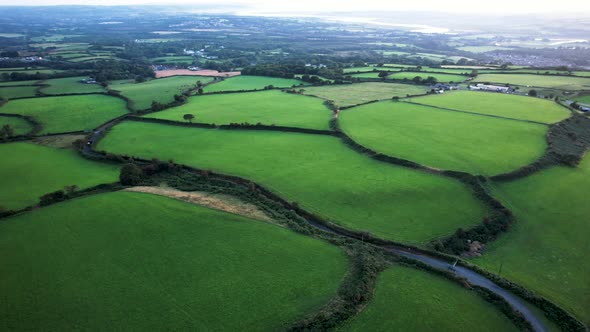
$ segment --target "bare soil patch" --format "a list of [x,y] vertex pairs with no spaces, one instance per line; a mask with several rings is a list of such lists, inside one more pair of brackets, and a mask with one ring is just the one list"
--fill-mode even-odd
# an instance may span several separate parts
[[217,194],[196,191],[194,192],[185,192],[171,188],[163,187],[139,186],[125,189],[125,191],[148,193],[158,195],[169,197],[190,203],[243,216],[254,219],[266,221],[271,221],[273,220],[257,207],[252,204],[244,202],[237,198],[229,195]]
[[58,148],[73,148],[72,143],[79,139],[84,140],[86,136],[78,134],[65,134],[63,135],[59,135],[39,137],[32,139],[34,143],[51,147]]

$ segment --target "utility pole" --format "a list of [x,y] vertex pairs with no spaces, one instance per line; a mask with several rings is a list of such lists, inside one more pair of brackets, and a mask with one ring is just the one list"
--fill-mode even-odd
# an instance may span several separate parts
[[503,262],[501,262],[499,270],[498,275],[501,276],[501,274],[503,266]]

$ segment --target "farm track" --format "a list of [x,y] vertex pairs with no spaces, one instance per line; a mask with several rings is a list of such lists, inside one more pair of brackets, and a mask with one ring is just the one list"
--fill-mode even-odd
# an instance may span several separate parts
[[[341,227],[333,224],[321,221],[312,214],[299,208],[296,208],[303,218],[307,221],[309,225],[321,231],[356,240],[360,240],[370,244],[392,254],[402,256],[425,264],[439,270],[448,270],[452,268],[450,262],[430,255],[426,252],[416,248],[412,248],[386,240],[378,239],[365,239],[364,235]],[[531,325],[536,332],[544,332],[549,331],[543,322],[542,318],[528,308],[524,301],[507,290],[501,287],[487,277],[467,267],[459,266],[454,266],[452,270],[456,276],[466,279],[470,284],[487,289],[503,299],[515,310],[520,312],[523,316]],[[98,127],[89,137],[88,142],[82,150],[82,154],[94,159],[97,158],[101,159],[105,156],[93,149],[96,144],[109,129],[118,123],[126,119],[128,115],[114,119]],[[289,206],[289,203],[258,184],[255,185],[272,195],[265,195],[283,205]],[[233,176],[227,176],[225,177],[240,180],[235,182],[251,183],[251,181]],[[198,173],[200,170],[194,168],[186,165],[182,165],[183,168]]]

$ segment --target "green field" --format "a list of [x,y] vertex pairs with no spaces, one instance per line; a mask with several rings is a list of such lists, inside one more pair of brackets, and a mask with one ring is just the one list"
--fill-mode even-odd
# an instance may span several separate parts
[[32,69],[28,69],[20,68],[22,69],[12,70],[0,70],[0,74],[5,74],[3,73],[9,74],[15,72],[13,73],[28,74],[38,74],[36,73],[43,74],[54,74],[64,72],[64,70],[48,69],[44,68]]
[[427,72],[409,72],[405,71],[403,72],[393,73],[386,78],[391,79],[396,79],[401,80],[405,79],[410,80],[414,79],[417,75],[423,79],[427,79],[430,76],[436,78],[438,82],[454,82],[456,83],[464,81],[468,77],[460,75],[452,74],[443,74]]
[[321,99],[273,90],[268,91],[220,95],[207,95],[190,97],[188,103],[177,107],[148,115],[150,117],[184,122],[183,115],[188,113],[195,116],[194,122],[221,124],[238,123],[263,124],[318,129],[329,129],[329,122],[333,113],[324,105]]
[[351,77],[356,78],[373,78],[375,79],[380,78],[379,75],[380,72],[372,71],[374,72],[369,72],[354,74],[350,75]]
[[0,87],[23,86],[32,85],[36,85],[40,84],[40,81],[38,80],[29,80],[27,81],[8,81],[0,82]]
[[40,209],[5,220],[0,225],[0,280],[0,290],[3,299],[0,303],[0,330],[49,330],[53,331],[92,330],[162,331],[169,330],[222,331],[276,331],[318,309],[334,295],[346,271],[346,257],[338,248],[322,241],[294,233],[284,228],[162,197],[139,193],[119,192],[81,198]]
[[426,173],[375,161],[352,150],[334,137],[319,135],[257,131],[198,129],[138,122],[125,122],[114,127],[99,144],[98,149],[114,153],[166,160],[172,159],[179,163],[239,176],[255,181],[307,209],[333,221],[354,229],[367,230],[386,238],[415,243],[424,243],[435,237],[446,235],[452,232],[458,227],[479,223],[486,210],[460,182]]
[[558,122],[570,116],[571,112],[567,109],[550,100],[508,94],[468,91],[457,91],[448,93],[409,99],[410,101],[422,104],[452,109],[481,114],[492,115],[516,119],[533,121],[547,123],[553,123]]
[[386,101],[356,107],[340,113],[340,121],[342,129],[360,144],[385,154],[417,162],[435,168],[464,171],[471,173],[490,175],[507,172],[528,164],[542,156],[546,148],[545,135],[548,128],[542,125],[457,112],[440,110],[430,107],[399,102]]
[[427,72],[425,73],[432,72],[436,72],[453,74],[464,75],[468,75],[473,71],[469,69],[456,69],[437,67],[422,67],[422,69],[417,71],[420,72]]
[[0,33],[0,37],[3,38],[16,38],[25,37],[25,35],[24,34],[14,33]]
[[0,87],[0,97],[7,99],[11,99],[25,97],[31,97],[36,95],[37,86],[16,86],[14,87]]
[[590,324],[590,313],[587,308],[590,301],[590,267],[587,263],[590,248],[588,220],[590,213],[590,206],[586,200],[590,190],[590,155],[587,155],[579,167],[575,169],[559,166],[535,174],[520,180],[496,185],[496,192],[515,214],[517,221],[509,232],[487,246],[485,255],[473,262],[496,272],[502,263],[502,275],[556,302],[579,317],[585,324]]
[[480,297],[476,293],[442,277],[423,271],[407,267],[395,266],[383,272],[379,277],[374,297],[371,303],[355,317],[345,323],[338,331],[491,331],[518,331],[511,321],[493,306]]
[[576,97],[575,100],[577,101],[585,104],[590,105],[590,95],[584,95],[586,96]]
[[509,50],[514,49],[509,47],[493,46],[464,46],[462,47],[458,47],[458,49],[463,51],[477,53],[481,53],[490,52],[498,50]]
[[0,167],[0,176],[2,180],[2,186],[0,186],[0,206],[9,209],[17,209],[36,204],[40,196],[53,191],[62,189],[69,185],[76,185],[81,189],[104,183],[110,183],[118,180],[118,171],[116,166],[92,162],[82,158],[72,150],[57,149],[30,143],[9,143],[0,145],[0,154],[4,157]]
[[71,77],[54,79],[50,79],[42,82],[47,85],[48,83],[49,87],[45,87],[41,89],[41,92],[50,95],[69,94],[84,93],[105,92],[105,89],[101,85],[97,84],[90,84],[80,83],[80,80],[88,78],[89,77],[81,76],[79,77]]
[[513,74],[481,74],[476,77],[473,82],[490,82],[508,84],[524,86],[539,87],[554,88],[568,90],[586,90],[590,89],[590,78],[578,77],[557,76],[553,75]]
[[69,38],[80,37],[84,35],[70,34],[65,35],[63,34],[52,34],[54,35],[44,36],[33,37],[29,39],[34,42],[44,42],[42,41],[49,42],[55,42],[62,41],[66,38]]
[[70,52],[64,52],[62,53],[56,53],[51,55],[62,57],[60,58],[64,59],[68,59],[68,60],[72,59],[85,57],[89,56],[89,54],[85,52],[86,53]]
[[[0,114],[0,128],[6,125],[8,125],[12,128],[14,132],[14,136],[27,134],[34,128],[27,121],[21,118],[16,117],[2,116]],[[0,107],[0,111],[2,110]]]
[[0,108],[1,113],[18,114],[32,116],[42,124],[43,128],[40,134],[68,132],[93,129],[107,121],[127,113],[125,102],[121,99],[114,97],[102,95],[82,95],[80,96],[63,96],[23,99],[10,101]]
[[191,56],[166,56],[164,57],[159,57],[150,59],[151,62],[159,64],[177,63],[188,64],[192,64],[195,60],[195,58]]
[[236,76],[214,84],[209,85],[204,88],[204,92],[208,93],[212,92],[227,91],[254,90],[260,90],[267,86],[271,85],[277,88],[288,88],[293,86],[308,85],[305,82],[294,79],[288,79],[271,77],[255,76]]
[[71,59],[68,61],[75,62],[82,62],[95,61],[100,60],[111,59],[114,57],[110,55],[94,56],[96,55],[89,55],[89,56],[74,58],[75,59]]
[[389,71],[398,71],[401,69],[399,68],[393,68],[393,64],[392,67],[380,67],[372,66],[356,67],[344,68],[343,71],[344,74],[352,73],[357,72],[365,72],[378,70]]
[[371,82],[362,83],[339,85],[331,85],[312,87],[306,87],[303,94],[312,95],[329,100],[333,100],[339,107],[355,105],[360,103],[364,103],[375,100],[390,99],[395,96],[402,97],[409,95],[415,95],[424,94],[428,91],[425,86],[406,84]]
[[572,72],[574,75],[586,77],[590,77],[590,71],[576,71]]
[[142,110],[150,108],[152,101],[156,101],[165,104],[174,101],[174,95],[179,94],[185,91],[196,88],[197,81],[200,81],[205,84],[213,80],[211,77],[197,76],[177,76],[167,78],[155,79],[140,83],[125,80],[113,82],[109,85],[110,89],[118,91],[124,96],[128,98],[132,101],[132,108],[136,110]]

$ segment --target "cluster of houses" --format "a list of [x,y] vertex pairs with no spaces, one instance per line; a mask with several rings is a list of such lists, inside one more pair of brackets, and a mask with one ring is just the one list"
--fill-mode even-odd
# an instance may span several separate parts
[[[183,50],[183,54],[186,55],[197,57],[199,57],[208,59],[212,60],[217,59],[219,58],[216,56],[208,56],[205,50],[205,49],[196,50],[184,49]],[[222,45],[220,48],[224,48]]]
[[12,61],[17,60],[23,62],[32,62],[43,61],[43,57],[37,56],[25,56],[17,58],[7,57],[0,57],[0,61]]
[[459,87],[455,84],[439,83],[436,84],[431,86],[431,91],[435,92],[433,93],[441,94],[445,92],[446,91],[457,90],[458,88]]
[[86,79],[82,79],[78,82],[80,83],[85,84],[96,84],[98,83],[95,79],[91,78],[84,78]]
[[469,90],[476,90],[487,91],[505,93],[511,93],[515,90],[510,87],[494,85],[480,83],[476,85],[469,85]]

